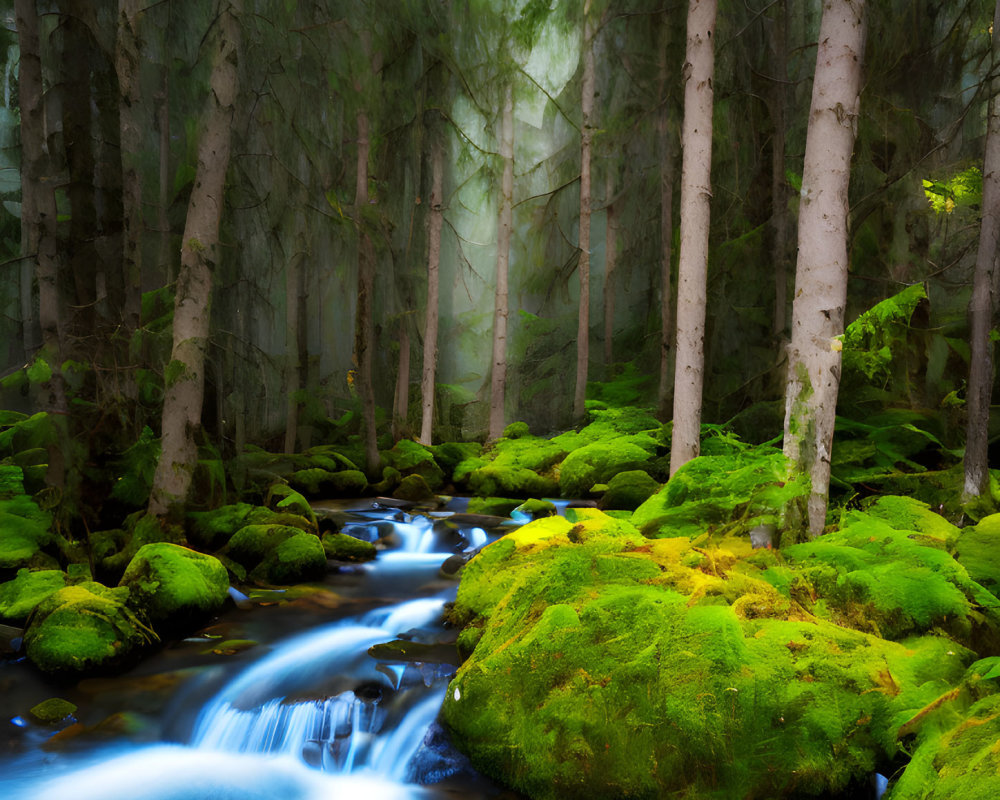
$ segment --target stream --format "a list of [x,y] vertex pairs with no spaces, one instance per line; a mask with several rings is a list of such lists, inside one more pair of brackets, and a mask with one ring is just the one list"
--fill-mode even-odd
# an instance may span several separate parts
[[[95,800],[116,797],[155,800],[201,798],[245,800],[363,797],[367,800],[513,797],[477,774],[450,744],[435,719],[454,668],[454,632],[443,625],[444,605],[454,599],[458,582],[440,577],[441,564],[457,555],[465,557],[504,533],[502,528],[483,529],[465,511],[466,500],[457,497],[441,510],[419,515],[372,501],[317,503],[317,516],[330,518],[346,533],[381,544],[377,560],[361,565],[338,565],[328,574],[324,588],[289,599],[280,590],[255,592],[249,601],[234,590],[235,604],[204,632],[168,646],[119,678],[86,680],[69,687],[46,685],[25,660],[0,660],[0,798]],[[79,706],[73,717],[53,727],[30,721],[29,707],[55,695]],[[414,643],[428,653],[425,661],[405,661],[380,647],[375,658],[368,648],[397,640]]]

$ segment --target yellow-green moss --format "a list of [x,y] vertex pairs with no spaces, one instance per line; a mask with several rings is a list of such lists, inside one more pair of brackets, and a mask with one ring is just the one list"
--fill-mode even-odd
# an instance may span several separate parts
[[45,597],[66,586],[68,576],[60,570],[50,570],[30,571],[22,568],[13,580],[0,584],[0,618],[8,622],[19,625],[23,623],[34,608]]
[[376,548],[374,544],[343,533],[326,532],[322,537],[321,541],[327,558],[353,562],[363,562],[373,560],[376,556]]
[[259,583],[283,585],[321,580],[326,571],[327,559],[323,545],[318,537],[308,533],[296,532],[295,534],[279,542],[251,571],[249,577]]

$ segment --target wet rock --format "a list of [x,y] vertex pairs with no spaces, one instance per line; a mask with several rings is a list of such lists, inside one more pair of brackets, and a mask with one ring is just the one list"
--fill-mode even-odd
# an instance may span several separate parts
[[374,559],[377,553],[377,549],[373,543],[364,541],[344,533],[327,533],[322,536],[322,544],[327,558],[340,561],[357,562],[365,562]]
[[521,515],[525,516],[529,519],[535,519],[556,514],[557,508],[551,501],[538,499],[528,499],[512,510],[512,515]]
[[503,518],[507,518],[510,514],[521,502],[521,500],[501,497],[473,497],[469,499],[468,509],[468,513],[475,515],[484,515]]
[[119,585],[129,588],[129,605],[143,610],[161,637],[177,635],[198,627],[220,610],[228,597],[229,577],[226,569],[217,558],[169,543],[144,545],[136,554],[127,567]]
[[77,711],[77,706],[70,702],[61,698],[50,698],[32,707],[29,712],[34,719],[44,724],[56,724],[61,722],[72,715]]
[[396,663],[425,663],[446,664],[457,666],[461,663],[455,644],[431,644],[398,639],[393,641],[374,645],[368,649],[368,653],[371,657],[381,661]]

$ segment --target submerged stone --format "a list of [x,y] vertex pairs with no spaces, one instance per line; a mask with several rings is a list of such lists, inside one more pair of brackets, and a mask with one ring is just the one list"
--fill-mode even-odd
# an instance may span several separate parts
[[42,600],[28,619],[24,639],[27,656],[42,671],[52,675],[72,678],[90,674],[118,671],[129,666],[137,660],[142,649],[159,640],[156,634],[126,603],[128,588],[110,589],[98,583],[90,582],[60,589]]
[[119,584],[129,588],[129,605],[145,612],[159,636],[180,635],[199,626],[220,610],[228,597],[229,579],[225,566],[216,558],[170,543],[146,544],[134,555]]

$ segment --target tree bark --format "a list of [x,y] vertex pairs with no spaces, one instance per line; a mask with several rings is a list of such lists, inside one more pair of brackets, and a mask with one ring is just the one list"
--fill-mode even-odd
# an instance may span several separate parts
[[169,85],[169,69],[163,68],[162,88],[155,96],[157,107],[157,125],[159,137],[158,157],[159,177],[158,185],[159,191],[157,209],[157,226],[159,233],[159,266],[161,270],[161,279],[165,285],[174,281],[174,257],[171,248],[171,232],[168,213],[171,194],[170,159]]
[[670,471],[672,476],[680,466],[700,453],[700,428],[704,362],[704,335],[710,215],[714,52],[713,40],[716,16],[716,0],[690,0],[688,13],[685,76],[685,106],[682,135],[681,222],[677,307],[676,355],[674,385],[673,426]]
[[225,181],[231,151],[231,130],[238,90],[237,56],[239,47],[239,27],[236,3],[227,3],[219,18],[208,100],[204,111],[198,147],[197,171],[187,211],[175,300],[171,360],[166,369],[162,432],[162,451],[154,476],[148,512],[156,516],[178,521],[183,512],[197,460],[196,434],[199,429],[204,396],[205,354],[209,334],[213,269],[218,260],[219,229],[224,207]]
[[[984,154],[982,212],[979,243],[973,282],[973,291],[968,311],[970,332],[970,367],[967,398],[967,435],[964,459],[964,495],[966,499],[989,493],[989,478],[987,453],[989,416],[993,379],[993,346],[989,334],[995,310],[1000,272],[997,268],[998,247],[1000,243],[1000,100],[997,93],[1000,89],[1000,79],[994,78],[990,94],[987,135]],[[993,29],[993,69],[1000,61],[1000,1],[995,10]]]
[[16,0],[15,9],[20,55],[19,78],[19,101],[21,116],[21,145],[22,226],[26,231],[23,238],[32,246],[25,254],[33,260],[39,295],[39,321],[43,356],[51,368],[51,378],[42,384],[42,406],[51,415],[59,435],[56,442],[48,447],[47,485],[61,489],[66,486],[66,417],[68,409],[65,385],[60,369],[63,357],[63,323],[59,288],[60,258],[57,237],[57,209],[51,160],[45,149],[45,111],[38,15],[33,0]]
[[785,116],[787,85],[787,56],[786,25],[787,3],[783,0],[775,6],[775,15],[771,32],[772,80],[770,107],[774,133],[772,143],[772,224],[775,277],[775,297],[772,330],[777,337],[784,336],[786,328],[788,237],[789,214],[785,174]]
[[615,184],[615,168],[609,159],[605,180],[606,214],[604,304],[604,351],[605,379],[610,380],[612,367],[614,362],[613,343],[615,308],[615,272],[617,264],[617,234],[618,224],[614,202]]
[[657,404],[661,421],[667,421],[672,407],[672,381],[671,358],[673,335],[672,259],[673,247],[673,187],[675,171],[675,145],[669,122],[669,114],[664,97],[658,120],[660,175],[660,236],[661,240],[660,263],[660,284],[661,288],[660,307],[661,324],[660,339],[660,356],[658,398]]
[[285,305],[286,313],[285,342],[286,363],[285,388],[287,395],[286,423],[284,443],[284,452],[289,455],[295,452],[298,428],[299,401],[298,392],[301,386],[301,365],[299,355],[299,314],[301,289],[300,264],[306,253],[300,251],[293,253],[286,267]]
[[508,276],[512,218],[513,197],[514,105],[512,84],[507,84],[505,91],[501,120],[500,153],[503,163],[497,242],[495,297],[491,375],[491,387],[488,437],[491,441],[500,438],[503,432],[505,419],[506,349],[508,310]]
[[432,444],[436,367],[437,361],[439,309],[439,271],[442,227],[443,221],[443,155],[441,142],[436,139],[432,149],[432,183],[428,229],[427,303],[424,331],[424,344],[421,392],[422,396],[422,422],[419,442],[426,445]]
[[576,379],[573,410],[574,422],[579,423],[584,420],[586,412],[585,405],[589,358],[590,278],[591,170],[591,156],[595,83],[595,71],[593,45],[593,32],[590,16],[591,0],[585,0],[583,12],[584,16],[583,33],[583,69],[581,99],[582,118],[581,135],[580,212],[579,223],[579,260],[578,264],[579,292]]
[[367,230],[363,212],[368,203],[368,163],[370,151],[370,122],[367,112],[363,109],[357,112],[357,161],[355,205],[357,213],[358,237],[358,293],[355,334],[355,351],[358,373],[357,383],[362,409],[362,435],[365,459],[365,470],[370,478],[376,477],[380,457],[378,449],[375,422],[375,405],[373,383],[373,355],[375,344],[373,309],[375,266],[375,254],[373,244]]
[[841,365],[840,336],[844,330],[848,266],[848,193],[851,161],[860,103],[860,85],[865,33],[865,0],[826,0],[822,16],[806,144],[798,230],[798,251],[786,390],[784,452],[796,472],[810,476],[811,489],[807,504],[809,533],[815,537],[824,529],[829,487],[831,455]]

